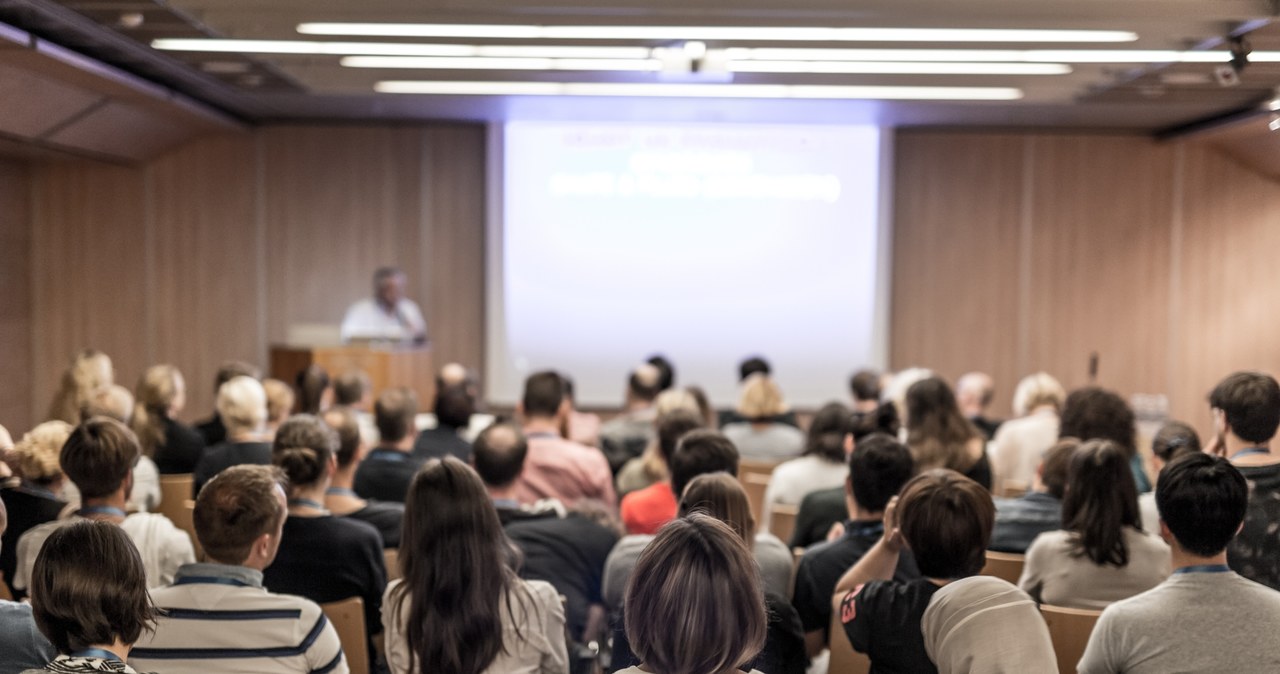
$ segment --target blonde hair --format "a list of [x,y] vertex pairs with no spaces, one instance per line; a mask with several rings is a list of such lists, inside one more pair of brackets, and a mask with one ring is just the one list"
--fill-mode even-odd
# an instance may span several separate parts
[[93,392],[100,388],[114,383],[114,372],[111,360],[105,353],[92,349],[86,349],[76,354],[68,368],[64,371],[59,389],[55,394],[47,418],[74,424],[79,422],[81,410]]
[[255,379],[247,376],[237,376],[222,385],[219,389],[216,404],[217,411],[227,430],[228,437],[241,432],[256,432],[261,430],[267,421],[267,400],[263,385]]
[[61,450],[74,428],[69,424],[59,420],[43,422],[24,435],[11,451],[10,454],[25,480],[40,485],[44,485],[54,482],[63,475],[59,462]]
[[156,449],[164,443],[164,422],[168,417],[170,409],[185,391],[185,381],[180,371],[173,365],[162,364],[149,367],[140,378],[135,393],[136,402],[131,427],[138,437],[144,456],[153,457]]
[[126,388],[116,384],[112,384],[98,388],[92,392],[80,410],[80,421],[84,422],[94,417],[102,416],[117,420],[126,425],[130,423],[134,406],[134,395]]
[[1052,405],[1056,411],[1060,412],[1066,399],[1066,392],[1057,379],[1045,372],[1039,372],[1023,378],[1016,387],[1013,402],[1013,409],[1016,416],[1020,417],[1043,405]]
[[768,419],[786,413],[789,409],[782,396],[782,392],[772,378],[762,373],[753,373],[744,381],[737,409],[738,413],[748,420],[759,420]]
[[278,379],[270,378],[261,381],[266,396],[267,416],[267,421],[273,424],[281,422],[291,414],[296,400],[295,392],[288,384]]
[[[659,393],[654,402],[655,415],[654,420],[655,429],[663,418],[678,410],[689,411],[701,418],[702,412],[694,395],[683,389],[669,389]],[[656,432],[655,437],[646,447],[642,455],[642,466],[645,477],[653,482],[657,482],[666,479],[669,473],[667,465],[660,450]]]

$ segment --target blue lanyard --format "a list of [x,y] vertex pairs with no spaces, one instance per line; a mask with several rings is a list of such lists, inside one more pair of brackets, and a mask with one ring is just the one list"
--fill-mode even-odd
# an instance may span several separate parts
[[884,532],[884,527],[883,522],[873,522],[869,523],[865,522],[861,523],[850,521],[846,527],[846,536],[853,537],[863,537],[868,538],[881,536]]
[[1226,573],[1232,571],[1226,564],[1214,564],[1212,565],[1199,565],[1180,568],[1172,572],[1175,574],[1207,573]]
[[361,497],[353,490],[348,488],[331,487],[326,490],[326,495],[341,496],[345,496],[358,499]]
[[1234,460],[1243,456],[1256,455],[1270,454],[1270,449],[1263,447],[1250,447],[1242,450],[1231,456],[1230,460],[1234,461]]
[[369,455],[369,459],[378,461],[395,462],[401,462],[405,461],[410,457],[406,453],[395,450],[376,450]]
[[71,657],[82,658],[94,658],[113,661],[123,663],[119,656],[107,650],[99,648],[87,648],[70,654]]
[[112,506],[90,506],[79,509],[76,514],[82,517],[87,517],[91,515],[106,515],[124,518],[127,516],[126,512],[119,508]]
[[288,506],[298,506],[309,507],[318,510],[326,510],[322,503],[309,499],[295,498],[288,500]]
[[250,584],[233,578],[219,577],[185,576],[175,580],[173,585],[202,584],[216,584],[240,587],[253,587]]

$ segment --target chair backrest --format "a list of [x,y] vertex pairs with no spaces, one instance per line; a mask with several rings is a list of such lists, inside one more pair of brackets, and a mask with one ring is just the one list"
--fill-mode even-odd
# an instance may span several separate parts
[[854,650],[845,631],[841,617],[841,605],[844,598],[843,594],[837,594],[832,597],[832,617],[828,642],[828,646],[830,651],[828,669],[831,674],[866,674],[870,673],[871,663],[867,656]]
[[800,506],[793,504],[775,504],[771,510],[770,520],[768,524],[769,531],[785,543],[789,544],[794,530]]
[[197,561],[204,561],[203,551],[195,531],[193,514],[195,505],[195,501],[189,498],[179,501],[179,507],[168,512],[164,513],[176,527],[188,534],[193,546]]
[[320,605],[329,622],[333,624],[346,657],[351,674],[369,674],[369,662],[363,600],[359,597],[352,597],[347,599]]
[[995,496],[1003,498],[1017,498],[1023,496],[1028,491],[1029,486],[1025,481],[1013,479],[1005,479],[1000,481],[995,490]]
[[1025,555],[992,551],[986,551],[986,564],[980,574],[995,577],[1005,580],[1014,585],[1018,585],[1025,563]]
[[156,509],[157,512],[176,522],[176,513],[181,510],[185,501],[193,497],[193,474],[171,474],[160,476],[160,485],[161,499]]
[[777,466],[781,463],[780,461],[743,458],[739,460],[739,475],[743,475],[747,473],[758,473],[766,475],[771,475]]
[[741,472],[739,479],[747,496],[751,514],[756,521],[760,522],[762,516],[765,492],[771,476],[769,474],[750,472]]
[[402,578],[402,571],[398,561],[398,549],[392,548],[384,549],[384,558],[386,569],[388,582]]
[[1048,627],[1058,664],[1059,672],[1066,674],[1075,672],[1101,611],[1068,608],[1045,605],[1041,605],[1040,609]]

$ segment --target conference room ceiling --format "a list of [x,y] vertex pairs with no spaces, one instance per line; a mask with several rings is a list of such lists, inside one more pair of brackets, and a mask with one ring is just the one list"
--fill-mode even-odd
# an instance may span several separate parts
[[[498,120],[512,117],[641,120],[868,122],[899,126],[956,126],[1120,129],[1160,132],[1261,108],[1280,84],[1280,28],[1270,22],[1275,4],[1265,0],[985,0],[871,1],[798,0],[782,5],[755,0],[559,0],[155,0],[0,0],[0,20],[157,82],[246,120],[429,119]],[[827,41],[741,37],[701,39],[710,54],[746,54],[745,49],[765,47],[878,51],[877,62],[902,60],[879,50],[966,50],[962,52],[911,58],[961,66],[984,58],[988,66],[1003,57],[969,58],[983,51],[1007,50],[1023,69],[1057,66],[1065,74],[935,74],[746,72],[751,67],[709,68],[698,74],[580,70],[475,69],[475,63],[436,60],[436,68],[346,67],[341,54],[229,53],[155,50],[153,40],[172,38],[217,38],[396,45],[619,47],[683,50],[687,37],[664,39],[662,35],[609,39],[604,32],[568,37],[393,37],[301,33],[300,23],[471,24],[511,26],[616,26],[1037,29],[1133,32],[1137,39],[1119,42],[1058,42]],[[713,85],[716,92],[742,85],[783,85],[787,95],[847,95],[850,87],[954,87],[1018,93],[1015,100],[874,100],[604,96],[587,86],[587,96],[414,94],[376,92],[379,82],[407,80],[449,83],[572,83],[644,83],[670,86]],[[1234,86],[1220,86],[1213,72],[1227,61],[1228,35],[1244,34],[1255,54]],[[1165,62],[1158,56],[1142,59],[1078,56],[1081,50],[1191,53],[1216,62]],[[867,62],[845,53],[827,70],[848,70],[848,61]],[[1040,50],[1075,52],[1059,60]]]

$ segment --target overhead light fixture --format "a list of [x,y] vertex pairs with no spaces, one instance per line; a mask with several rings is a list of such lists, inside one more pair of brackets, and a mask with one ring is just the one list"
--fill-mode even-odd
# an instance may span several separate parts
[[658,71],[662,66],[660,61],[653,59],[572,59],[538,58],[468,57],[398,57],[376,56],[349,56],[341,59],[341,66],[356,68],[372,68],[490,70],[571,71],[629,71],[633,72]]
[[[732,47],[726,50],[732,60],[817,60],[824,61],[967,62],[1040,63],[1227,63],[1233,56],[1225,51],[1126,50],[1081,49],[1077,50],[984,50],[948,49],[852,49],[830,48],[754,48]],[[1280,60],[1280,52],[1254,52],[1250,57],[1252,61]]]
[[717,98],[824,99],[903,100],[995,101],[1017,100],[1023,96],[1021,89],[1000,87],[941,87],[720,84],[616,83],[584,82],[573,83],[490,81],[382,81],[375,84],[375,90],[382,93],[449,95],[504,95]]
[[199,52],[345,56],[351,55],[449,57],[548,58],[598,58],[643,59],[649,57],[651,48],[640,46],[515,45],[479,45],[291,40],[264,40],[189,38],[167,38],[152,41],[151,46],[157,50]]
[[1075,43],[1133,42],[1139,36],[1132,31],[1096,30],[997,29],[833,27],[637,26],[613,25],[602,26],[483,24],[347,23],[328,23],[312,22],[299,24],[296,31],[303,34],[322,35],[503,39],[675,40],[873,42]]
[[810,61],[785,61],[729,60],[728,69],[733,72],[771,73],[850,74],[896,74],[973,75],[1062,75],[1072,73],[1072,68],[1066,64],[1046,63],[976,63],[954,62],[946,63],[908,62]]

